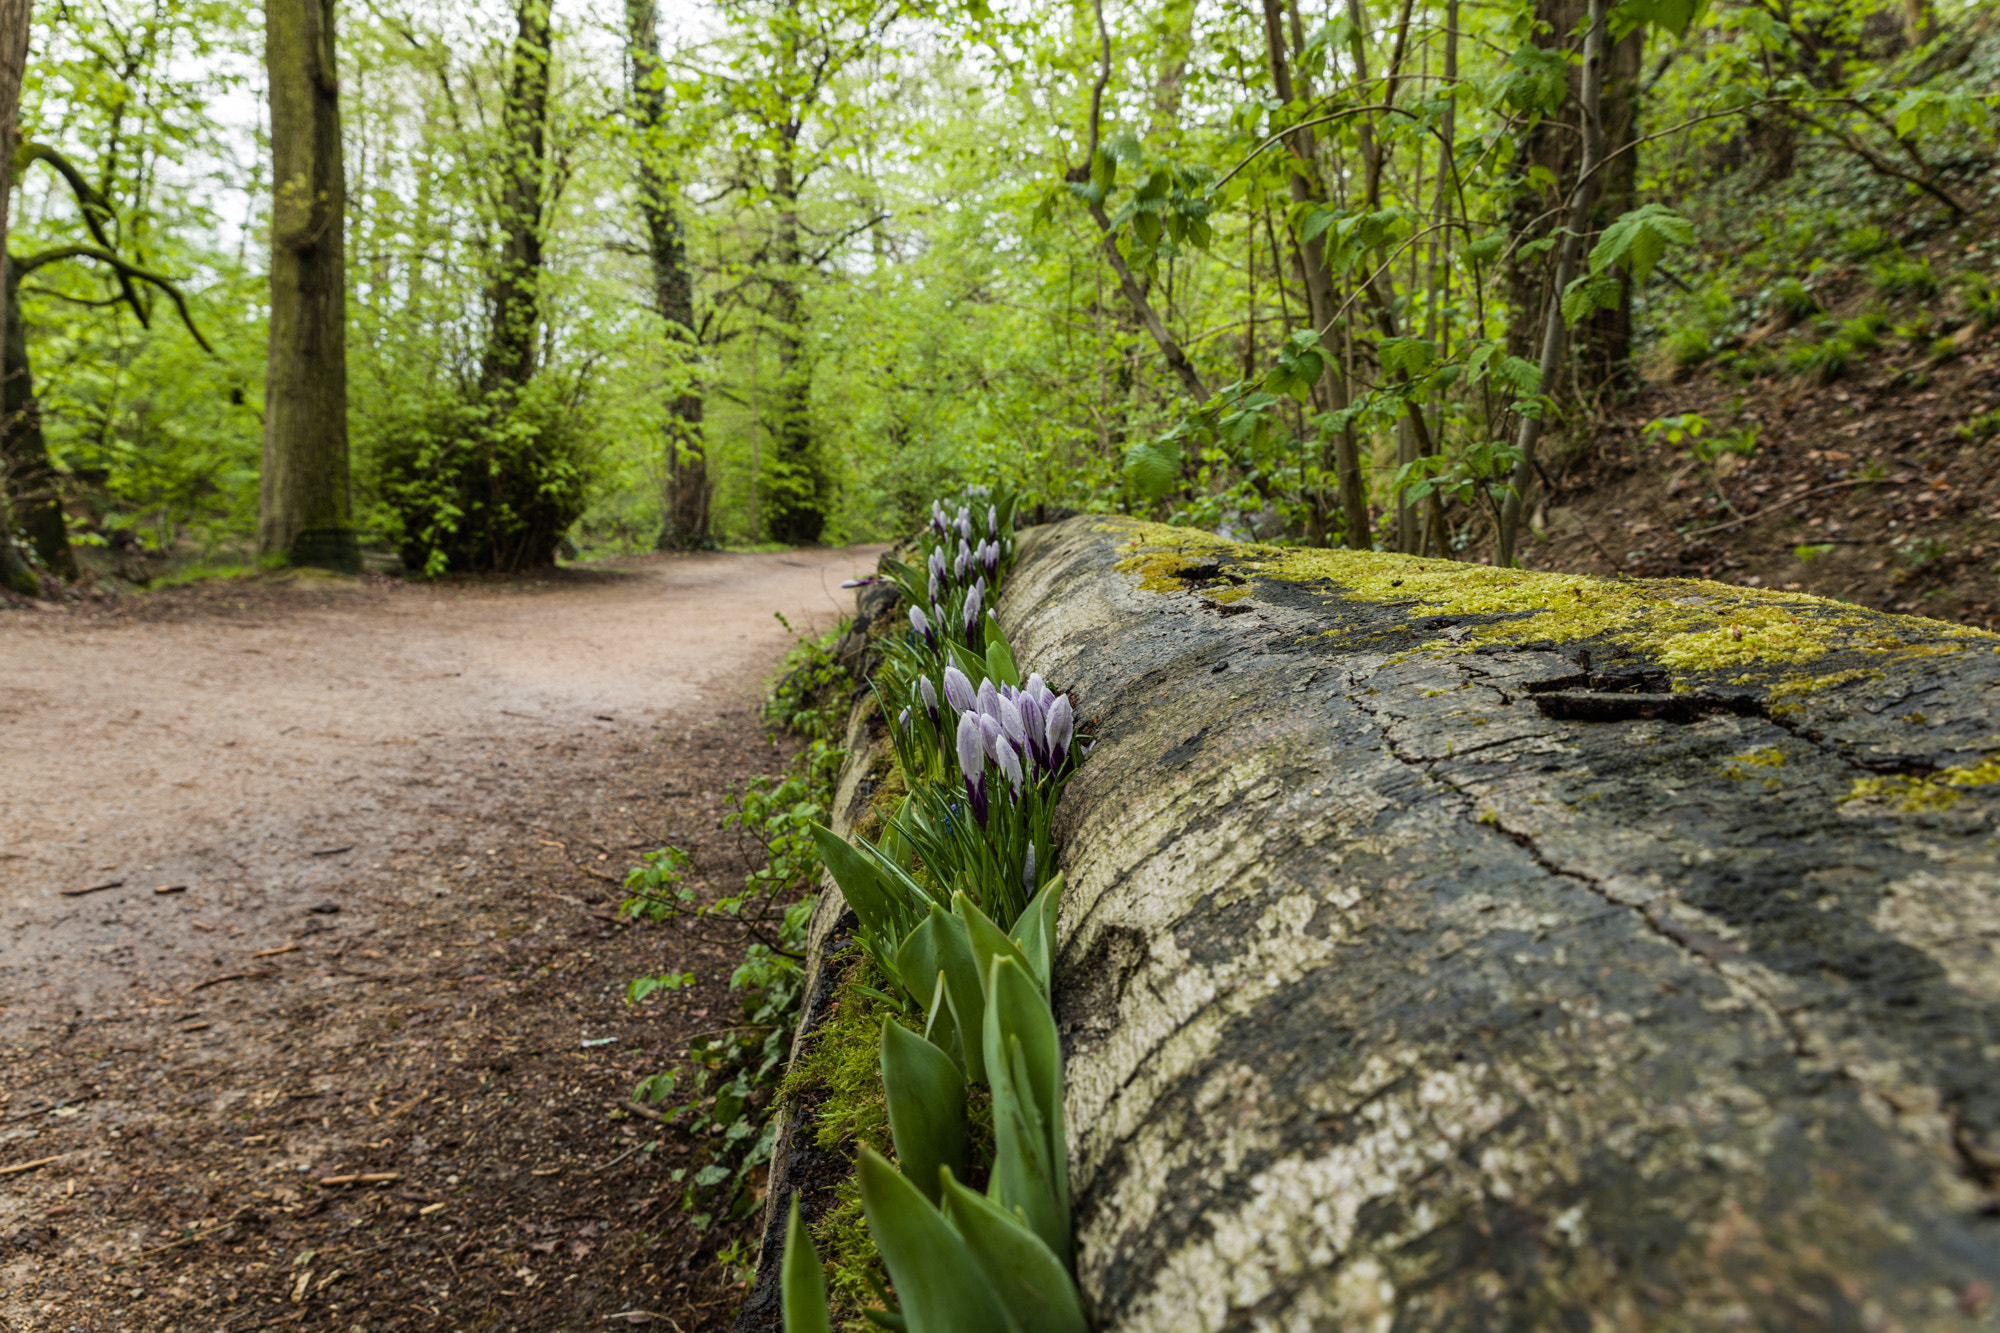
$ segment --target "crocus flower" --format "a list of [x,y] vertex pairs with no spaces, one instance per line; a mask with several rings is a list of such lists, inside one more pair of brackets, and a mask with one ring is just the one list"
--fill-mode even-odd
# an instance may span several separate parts
[[1032,899],[1038,889],[1037,876],[1037,859],[1034,845],[1031,841],[1027,846],[1022,875],[1022,881],[1025,895]]
[[1065,762],[1073,736],[1074,726],[1073,709],[1066,695],[1058,695],[1048,707],[1045,729],[1052,770],[1060,770]]
[[907,732],[910,728],[912,717],[912,713],[910,709],[906,707],[901,710],[899,717],[899,726],[902,731]]
[[997,537],[998,529],[997,506],[989,506],[988,523],[989,535]]
[[1052,692],[1038,673],[1032,673],[1028,679],[1023,689],[1024,694],[1031,696],[1040,704],[1045,707],[1052,701]]
[[1027,748],[1030,756],[1039,768],[1046,769],[1050,766],[1046,738],[1046,715],[1040,701],[1034,694],[1023,691],[1015,702],[1023,727]]
[[931,577],[933,600],[938,600],[936,589],[939,584],[949,577],[949,563],[942,547],[932,549],[927,562]]
[[925,639],[930,648],[934,651],[939,647],[937,637],[929,619],[920,608],[912,606],[909,610],[909,619],[914,630]]
[[998,763],[999,751],[1005,745],[1004,735],[996,718],[982,713],[974,713],[974,717],[980,729],[987,755]]
[[1024,782],[1023,768],[1014,746],[1002,736],[996,743],[995,757],[1000,769],[1018,798]]
[[963,542],[969,542],[971,531],[971,525],[969,508],[962,506],[955,520],[955,526]]
[[955,665],[948,665],[944,671],[943,686],[945,697],[955,711],[961,714],[977,710],[975,693],[969,679],[963,671]]
[[981,682],[977,692],[977,712],[992,718],[998,723],[999,719],[998,707],[999,697],[991,678]]
[[957,755],[968,798],[976,818],[982,829],[986,826],[988,807],[985,786],[985,736],[976,714],[968,712],[961,715],[956,738]]
[[997,700],[997,717],[1003,730],[1011,742],[1017,747],[1025,746],[1027,734],[1022,713],[1014,702],[1001,695]]
[[980,615],[983,587],[976,584],[966,599],[964,611],[964,636],[969,645],[975,645],[977,633],[981,626]]
[[928,676],[919,679],[919,691],[933,729],[939,728],[939,714],[937,693]]
[[960,582],[964,581],[970,558],[969,550],[961,543],[959,550],[952,563],[953,576]]
[[928,590],[930,598],[933,603],[941,601],[941,581],[938,573],[934,568],[929,575]]

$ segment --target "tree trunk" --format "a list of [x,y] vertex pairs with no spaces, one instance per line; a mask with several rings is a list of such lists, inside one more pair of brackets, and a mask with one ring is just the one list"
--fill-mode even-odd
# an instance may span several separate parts
[[[31,0],[0,0],[0,256],[5,256],[12,173],[10,168],[18,138],[18,109],[27,53]],[[8,520],[8,504],[0,495],[0,586],[25,595],[40,596],[41,584],[16,547]],[[12,281],[5,265],[0,263],[0,296],[11,308],[15,298]]]
[[516,9],[517,35],[509,56],[509,78],[502,115],[503,164],[498,223],[503,241],[489,296],[492,322],[481,382],[487,390],[515,390],[532,380],[537,364],[541,318],[540,283],[543,260],[542,222],[552,33],[549,0],[521,0]]
[[24,321],[19,300],[19,273],[10,255],[4,261],[4,350],[0,350],[0,465],[5,471],[5,494],[21,539],[31,546],[47,569],[65,579],[76,579],[79,570],[68,537],[57,473],[47,451],[39,404],[35,396]]
[[827,517],[827,483],[814,432],[811,413],[812,360],[807,343],[809,317],[799,279],[804,267],[799,214],[799,188],[794,165],[799,126],[795,120],[781,127],[771,194],[777,212],[771,252],[773,276],[769,284],[771,325],[779,362],[779,379],[775,394],[774,453],[765,486],[768,530],[773,541],[803,546],[818,541]]
[[264,443],[259,522],[259,552],[296,563],[355,572],[361,564],[351,517],[345,350],[344,179],[336,56],[334,0],[268,0],[265,7],[274,189],[271,241],[271,282]]
[[[694,279],[689,265],[682,221],[675,203],[673,173],[664,156],[668,117],[657,33],[657,0],[626,0],[627,37],[634,116],[638,130],[638,189],[640,210],[647,229],[656,308],[666,323],[670,340],[681,349],[690,367],[698,363],[700,352],[693,307]],[[708,525],[709,495],[703,428],[703,398],[692,378],[688,387],[671,395],[664,444],[668,476],[667,510],[655,547],[662,550],[701,549],[711,544]]]
[[[1972,1330],[2000,1280],[2000,1242],[1986,1218],[2000,1166],[2000,966],[1990,692],[2000,680],[1992,635],[1820,601],[1706,584],[1609,582],[1342,552],[1269,553],[1197,539],[1177,554],[1187,531],[1088,518],[1026,531],[1000,617],[1022,665],[1069,689],[1098,737],[1057,811],[1066,883],[1053,997],[1064,1041],[1079,1281],[1100,1333],[1242,1329],[1886,1328]],[[1202,592],[1221,577],[1249,593],[1218,614]]]
[[[1583,69],[1571,66],[1568,97],[1562,109],[1527,132],[1518,151],[1521,172],[1538,165],[1551,173],[1555,182],[1541,190],[1526,190],[1514,204],[1512,223],[1518,245],[1546,237],[1563,219],[1580,170],[1582,142],[1574,123],[1582,94]],[[1586,399],[1629,383],[1632,332],[1629,282],[1621,282],[1621,298],[1616,308],[1596,310],[1573,330],[1575,396]],[[1643,23],[1611,45],[1602,67],[1599,106],[1605,153],[1613,152],[1631,142],[1636,131],[1644,39]],[[1538,255],[1510,263],[1505,274],[1511,316],[1508,337],[1510,353],[1532,361],[1538,357],[1550,296],[1547,257]],[[1597,197],[1588,221],[1594,232],[1636,206],[1638,153],[1627,151],[1607,161],[1597,174]],[[1538,0],[1536,17],[1550,27],[1537,41],[1560,48],[1587,15],[1589,0]],[[1571,397],[1552,383],[1544,390],[1561,398]]]
[[[1326,342],[1326,362],[1319,386],[1325,410],[1343,411],[1350,403],[1344,360],[1332,326],[1340,306],[1324,258],[1323,237],[1296,243],[1295,260],[1308,299],[1309,317]],[[1333,457],[1346,546],[1366,550],[1373,542],[1358,440],[1351,424],[1346,424],[1333,439]],[[1311,101],[1311,89],[1294,85],[1280,0],[1262,0],[1268,62],[1275,92],[1282,102]],[[1286,146],[1292,157],[1288,188],[1295,203],[1327,204],[1326,191],[1317,178],[1318,153],[1312,129],[1300,129],[1289,136]]]

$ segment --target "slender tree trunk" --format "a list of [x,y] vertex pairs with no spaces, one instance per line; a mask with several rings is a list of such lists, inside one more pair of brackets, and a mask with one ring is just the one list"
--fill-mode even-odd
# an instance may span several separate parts
[[[672,171],[663,158],[668,119],[657,33],[657,0],[626,0],[627,34],[634,116],[639,130],[638,178],[640,211],[647,228],[656,306],[672,340],[692,366],[699,361],[699,344],[694,325],[693,276],[688,262],[683,223],[676,207]],[[658,549],[699,549],[710,544],[708,521],[709,494],[703,428],[703,398],[693,380],[671,398],[664,442],[668,475],[667,511],[656,544]]]
[[[0,255],[5,255],[11,186],[11,165],[18,136],[18,108],[27,52],[31,0],[0,0]],[[41,595],[40,583],[13,542],[5,499],[0,497],[0,586],[32,597]],[[15,302],[12,274],[0,263],[0,297],[11,311]]]
[[[1568,330],[1562,317],[1560,296],[1576,272],[1591,219],[1597,183],[1595,170],[1605,148],[1600,99],[1606,61],[1608,0],[1589,0],[1589,28],[1585,43],[1580,104],[1582,148],[1578,179],[1567,208],[1564,234],[1558,247],[1551,291],[1547,299],[1539,361],[1539,392],[1546,395],[1555,390],[1568,344]],[[1496,548],[1496,565],[1511,566],[1514,561],[1524,497],[1537,474],[1535,453],[1546,411],[1521,418],[1516,443],[1522,455],[1513,472],[1511,487],[1502,505]]]
[[510,54],[508,87],[503,108],[503,150],[505,157],[500,203],[501,251],[490,294],[492,323],[481,381],[487,390],[513,390],[530,382],[536,370],[541,313],[540,281],[543,262],[542,223],[552,31],[549,0],[520,0],[516,8],[517,34]]
[[[1347,547],[1367,550],[1372,544],[1371,524],[1356,434],[1348,424],[1333,439],[1333,455]],[[1321,237],[1298,243],[1294,254],[1307,295],[1310,320],[1325,340],[1333,337],[1332,327],[1339,305],[1325,261]],[[1279,0],[1262,0],[1268,58],[1277,97],[1286,104],[1298,97],[1310,100],[1310,89],[1294,87]],[[1291,135],[1286,143],[1292,158],[1289,189],[1295,202],[1326,203],[1324,190],[1309,173],[1317,162],[1316,140],[1310,129],[1300,129]],[[1327,409],[1338,412],[1349,406],[1348,384],[1340,349],[1330,342],[1326,350],[1326,367],[1319,384]]]
[[826,520],[827,487],[813,426],[810,403],[812,367],[807,341],[809,317],[800,280],[804,266],[795,157],[799,127],[796,119],[782,126],[771,194],[777,211],[771,254],[774,272],[770,285],[770,315],[779,364],[779,379],[774,396],[776,420],[771,432],[775,446],[767,488],[768,531],[773,540],[797,546],[819,541]]
[[[1555,183],[1542,190],[1524,192],[1513,206],[1516,255],[1525,243],[1546,237],[1566,212],[1565,203],[1579,176],[1582,141],[1568,122],[1582,97],[1582,70],[1572,72],[1567,106],[1526,133],[1518,151],[1523,168],[1538,166],[1548,171]],[[1629,284],[1615,308],[1596,310],[1574,329],[1576,387],[1587,397],[1628,378],[1632,336]],[[1629,143],[1635,131],[1644,47],[1644,24],[1609,46],[1600,71],[1599,114],[1605,152]],[[1540,253],[1510,264],[1505,275],[1510,308],[1509,352],[1530,360],[1537,357],[1546,323],[1548,264]],[[1607,162],[1598,174],[1596,201],[1585,230],[1596,230],[1636,205],[1638,153],[1628,151]],[[1537,0],[1536,17],[1549,28],[1538,40],[1561,47],[1588,13],[1588,0]],[[1558,394],[1552,383],[1544,391]]]
[[79,572],[68,536],[56,471],[47,452],[39,404],[35,396],[19,294],[20,273],[11,257],[5,258],[4,353],[0,355],[0,466],[6,470],[6,497],[21,539],[32,547],[46,568],[64,579],[75,579]]
[[266,0],[266,21],[274,188],[264,453],[259,518],[260,553],[299,564],[358,571],[359,549],[351,518],[345,351],[344,180],[336,59],[334,0]]

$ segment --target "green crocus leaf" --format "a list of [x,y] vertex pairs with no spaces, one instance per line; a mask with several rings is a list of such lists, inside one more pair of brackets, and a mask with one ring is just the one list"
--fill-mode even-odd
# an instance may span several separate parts
[[857,848],[816,821],[809,827],[822,861],[863,924],[872,933],[893,939],[899,936],[900,913],[872,863]]
[[784,1333],[831,1333],[831,1323],[823,1268],[802,1222],[797,1197],[791,1200],[780,1279]]
[[1036,1333],[1084,1333],[1087,1328],[1081,1302],[1068,1270],[1046,1244],[1015,1215],[947,1175],[943,1181],[946,1217],[965,1240],[973,1258],[1018,1326]]
[[1049,990],[1056,924],[1064,881],[1059,871],[1047,884],[1043,886],[1017,919],[1010,933],[1046,995]]
[[929,918],[933,931],[935,965],[945,978],[946,994],[953,1020],[962,1040],[968,1080],[975,1084],[986,1083],[982,1038],[984,1027],[984,994],[977,962],[963,918],[945,913],[933,904]]
[[910,1180],[865,1143],[858,1151],[857,1178],[869,1230],[888,1269],[910,1333],[1017,1333],[964,1241]]
[[1020,676],[1011,648],[995,624],[989,622],[986,631],[987,638],[986,663],[988,676],[998,682],[1020,688]]
[[945,1166],[964,1173],[967,1153],[966,1086],[963,1074],[947,1055],[929,1041],[893,1020],[884,1022],[880,1059],[892,1139],[899,1165],[933,1205],[939,1202],[939,1169]]
[[1060,1049],[1052,1015],[1038,986],[1018,957],[994,956],[988,965],[988,993],[983,1045],[991,1089],[996,1153],[994,1182],[999,1200],[1005,1207],[1021,1209],[1031,1227],[1066,1264],[1070,1250],[1067,1156]]
[[1033,970],[1019,945],[1003,931],[974,903],[962,892],[953,895],[954,910],[965,924],[978,975],[983,981],[990,975],[991,960],[998,955],[1008,957],[1019,963],[1031,976]]

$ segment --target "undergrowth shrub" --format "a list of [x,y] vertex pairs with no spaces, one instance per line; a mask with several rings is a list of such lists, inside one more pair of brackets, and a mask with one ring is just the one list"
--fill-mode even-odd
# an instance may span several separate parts
[[1941,290],[1941,283],[1927,257],[1914,257],[1898,254],[1879,261],[1871,268],[1871,280],[1876,292],[1891,299],[1910,297],[1926,300],[1936,297]]
[[552,380],[543,379],[512,393],[444,391],[410,395],[365,427],[360,449],[379,510],[399,545],[406,569],[432,578],[446,572],[510,572],[552,565],[567,531],[584,512],[597,460],[596,446]]

